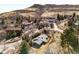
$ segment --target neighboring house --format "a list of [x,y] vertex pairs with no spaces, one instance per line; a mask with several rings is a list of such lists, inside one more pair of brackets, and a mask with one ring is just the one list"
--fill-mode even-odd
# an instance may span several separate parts
[[49,19],[48,21],[49,23],[49,25],[52,29],[54,27],[53,23],[57,23],[59,21],[57,19],[53,18],[54,19]]
[[48,21],[51,25],[51,23],[56,23],[57,21],[57,19],[53,19],[55,18],[51,19],[48,19]]
[[48,41],[48,36],[44,34],[41,35],[37,37],[32,41],[34,49],[35,48],[39,48],[41,45],[41,44],[49,42]]

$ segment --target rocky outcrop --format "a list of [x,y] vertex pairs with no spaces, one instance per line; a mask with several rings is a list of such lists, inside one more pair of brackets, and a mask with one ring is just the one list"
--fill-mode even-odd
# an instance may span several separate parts
[[0,42],[0,53],[5,54],[15,54],[19,53],[19,48],[22,41],[21,38],[16,37],[18,38],[11,39],[7,41],[4,41]]

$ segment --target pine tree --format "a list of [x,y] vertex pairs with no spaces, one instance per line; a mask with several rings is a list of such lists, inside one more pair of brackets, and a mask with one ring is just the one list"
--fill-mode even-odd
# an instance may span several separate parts
[[21,44],[20,50],[20,54],[28,54],[29,46],[29,45],[24,39],[23,42]]
[[61,40],[62,40],[61,44],[63,48],[65,45],[66,44],[71,46],[74,50],[75,52],[78,47],[78,39],[76,35],[75,36],[75,32],[73,28],[70,28],[65,30],[63,35],[61,35]]

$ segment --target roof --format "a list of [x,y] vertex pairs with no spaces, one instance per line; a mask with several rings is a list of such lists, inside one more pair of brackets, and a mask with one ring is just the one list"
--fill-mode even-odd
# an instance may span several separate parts
[[35,40],[37,41],[33,41],[33,43],[37,43],[38,45],[42,45],[40,44],[44,41],[40,40]]
[[48,36],[44,34],[41,35],[35,38],[35,42],[34,40],[33,43],[38,43],[36,44],[40,45],[44,42],[48,42],[48,38],[47,40]]

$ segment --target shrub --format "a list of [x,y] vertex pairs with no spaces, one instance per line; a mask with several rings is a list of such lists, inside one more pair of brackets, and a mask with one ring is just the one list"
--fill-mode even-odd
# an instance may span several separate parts
[[23,40],[20,46],[20,54],[28,54],[29,48],[30,47],[28,43],[24,40]]
[[16,24],[21,24],[22,20],[20,16],[17,16],[16,19]]
[[64,16],[62,15],[57,14],[57,18],[60,22],[60,20],[64,20]]
[[76,13],[72,13],[74,14],[71,16],[75,17],[76,15]]
[[25,35],[22,37],[22,40],[26,40],[24,41],[28,42],[29,45],[32,46],[32,40],[29,36]]
[[19,32],[11,31],[13,32],[8,32],[6,38],[6,39],[10,39],[21,35],[21,33]]

